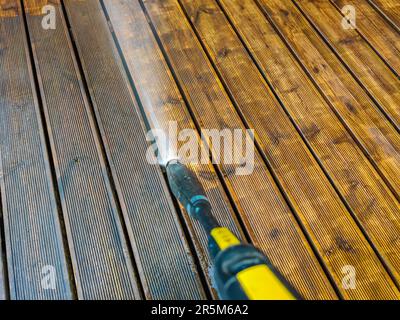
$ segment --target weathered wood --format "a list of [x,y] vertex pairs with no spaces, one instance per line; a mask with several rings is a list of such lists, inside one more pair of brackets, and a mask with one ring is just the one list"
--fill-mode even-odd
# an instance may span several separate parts
[[[388,22],[376,11],[369,5],[367,0],[352,0],[351,4],[355,10],[355,27],[359,32],[388,64],[399,77],[400,74],[400,34],[394,30]],[[349,3],[344,0],[330,0],[333,5],[340,11]]]
[[132,245],[146,299],[203,299],[205,295],[196,267],[176,211],[159,166],[148,163],[146,156],[149,145],[146,141],[146,134],[136,101],[130,88],[100,4],[97,0],[89,1],[79,1],[69,0],[65,2],[75,41],[77,45],[93,102],[96,117],[104,144],[112,175],[116,185],[116,190]]
[[341,58],[368,91],[382,107],[389,117],[393,120],[394,124],[398,127],[400,123],[400,79],[396,77],[368,44],[354,29],[344,29],[341,24],[343,17],[329,2],[318,0],[313,1],[305,0],[296,0],[295,2],[313,26],[317,29],[321,36]]
[[[152,129],[159,129],[168,134],[170,124],[177,125],[177,133],[187,129],[195,131],[195,126],[191,120],[179,91],[153,38],[150,36],[151,32],[139,4],[135,1],[116,1],[112,0],[104,2],[119,44],[124,55],[126,63],[134,84],[144,112]],[[213,212],[218,220],[222,225],[227,226],[243,238],[241,229],[220,182],[211,163],[206,164],[194,164],[189,167],[196,173],[204,187],[213,207]],[[200,260],[201,265],[207,276],[208,284],[212,286],[211,280],[208,273],[211,262],[207,247],[207,238],[199,223],[192,220],[185,212],[184,216]],[[196,141],[189,142],[191,147],[198,146],[202,150],[204,146],[199,137]],[[121,15],[125,19],[120,19]]]
[[[54,192],[53,182],[37,96],[26,40],[22,13],[19,0],[11,0],[6,3],[2,0],[0,8],[0,152],[0,181],[2,208],[2,215],[4,220],[5,238],[10,294],[10,299],[71,299],[73,295],[71,288],[62,237],[58,208]],[[44,278],[55,275],[55,288],[53,291],[51,278]]]
[[120,218],[101,148],[101,143],[96,131],[95,123],[74,56],[60,5],[53,1],[55,24],[55,29],[43,29],[42,22],[44,16],[37,1],[25,0],[24,4],[42,101],[51,148],[54,161],[58,187],[66,226],[68,239],[79,299],[132,299],[140,297],[136,276],[134,272],[133,262],[128,255],[127,240],[124,235]]
[[[113,2],[112,6],[105,2],[115,31],[117,35],[139,94],[144,99],[152,88],[157,88],[157,94],[168,97],[177,101],[174,107],[163,104],[159,104],[153,95],[142,101],[147,114],[150,119],[157,117],[159,125],[172,120],[178,122],[180,129],[195,128],[189,115],[176,87],[163,60],[154,38],[139,5],[134,2],[119,1]],[[271,178],[265,177],[267,184],[256,180],[251,176],[235,176],[234,170],[225,167],[223,172],[230,191],[238,206],[242,218],[247,226],[249,217],[246,212],[258,212],[259,221],[266,228],[257,230],[250,229],[251,238],[255,238],[254,233],[273,234],[273,228],[272,219],[277,219],[271,214],[275,213],[275,217],[279,217],[281,224],[288,236],[277,237],[276,241],[283,245],[279,246],[281,252],[279,257],[282,266],[283,260],[288,261],[295,251],[291,249],[291,244],[298,244],[299,240],[297,235],[298,229],[293,223],[289,210],[280,196],[277,187],[267,182]],[[264,248],[269,248],[277,253],[277,243],[266,238],[258,236],[255,243]],[[316,265],[309,258],[303,259],[304,246],[300,240],[300,247],[296,253],[302,252],[299,259],[307,265]],[[267,207],[259,207],[258,207],[254,198],[266,197]],[[128,24],[133,31],[127,38],[122,30],[127,30]],[[262,223],[261,212],[265,215],[267,208],[270,212]],[[124,12],[127,18],[121,19],[120,12]],[[287,261],[284,269],[289,270],[294,266],[288,266]],[[257,172],[263,172],[262,166],[256,168]],[[155,73],[158,78],[152,79]],[[296,274],[296,270],[291,271]]]
[[[7,289],[8,285],[7,278],[5,263],[5,252],[3,252],[4,243],[3,234],[3,225],[4,227],[3,221],[3,217],[1,213],[0,218],[0,229],[1,227],[0,236],[0,301],[6,300],[8,298],[7,295]],[[1,206],[1,201],[0,204]]]
[[[396,200],[330,109],[274,30],[255,3],[230,0],[221,0],[220,2],[256,61],[260,69],[271,84],[289,114],[334,183],[355,214],[356,220],[369,235],[377,240],[388,235],[374,225],[378,220],[388,224],[393,228],[391,237],[385,239],[386,246],[399,231],[398,219],[399,207]],[[362,276],[365,282],[352,291],[343,290],[343,295],[348,298],[381,298],[398,296],[398,292],[390,279],[384,275],[385,271],[353,219],[336,198],[334,189],[325,183],[312,159],[308,159],[295,149],[299,143],[291,143],[296,146],[281,152],[285,158],[276,163],[276,169],[284,183],[285,189],[296,201],[302,221],[308,228],[310,235],[321,250],[321,254],[338,282],[344,264],[359,264],[358,272],[365,272]],[[218,67],[227,66],[224,75],[229,80],[229,73],[236,73],[238,79],[249,79],[251,72],[246,70],[245,65],[251,65],[251,62],[242,63],[238,69],[240,59],[249,59],[218,9],[214,6],[203,14],[203,24],[200,16],[196,25],[202,28],[204,38],[214,28],[211,23],[217,23],[220,40],[208,43],[206,47],[214,47],[212,54]],[[267,150],[271,149],[266,127],[277,122],[277,112],[273,112],[271,119],[262,119],[263,104],[258,105],[254,103],[252,107],[248,107],[245,116],[250,117]],[[398,275],[398,270],[390,263],[397,262],[396,249],[389,245],[389,250],[379,242],[379,249],[392,273]],[[253,68],[254,80],[239,88],[237,83],[230,81],[232,90],[239,97],[245,90],[254,92],[257,74]],[[283,148],[283,142],[288,135],[280,135],[276,149]],[[233,48],[224,56],[218,55],[224,48]],[[239,105],[245,106],[249,99],[241,98]],[[191,10],[190,17],[196,17],[196,10]],[[365,255],[372,257],[367,261],[360,257]],[[288,163],[292,164],[295,169],[289,170]],[[215,32],[207,38],[218,37]],[[281,129],[284,124],[276,124]],[[312,194],[318,194],[317,200]],[[387,216],[387,207],[391,213]],[[218,16],[220,23],[215,22]],[[289,160],[292,153],[295,157]]]
[[[400,273],[400,203],[400,138],[397,117],[399,96],[389,94],[399,92],[399,29],[395,23],[399,4],[394,0],[355,0],[358,28],[349,32],[341,28],[343,1],[221,0],[0,0],[0,229],[0,299],[66,299],[77,298],[126,299],[142,297],[149,299],[203,299],[209,291],[216,298],[208,272],[211,261],[207,251],[207,239],[201,227],[188,216],[184,208],[176,208],[159,165],[147,139],[149,129],[162,129],[165,133],[176,122],[179,134],[190,128],[207,136],[202,143],[199,134],[189,146],[199,146],[200,153],[210,147],[213,160],[222,156],[222,163],[190,165],[205,186],[219,221],[244,239],[244,234],[263,251],[306,299],[367,299],[399,299]],[[209,129],[220,130],[255,129],[254,171],[242,177],[234,171],[244,165],[224,163],[223,151],[208,142]],[[43,28],[44,5],[56,8],[56,30]],[[342,286],[349,266],[356,267],[356,288],[348,291]],[[56,273],[56,290],[44,290],[43,280],[53,269]],[[205,274],[208,288],[204,288],[199,272]],[[20,4],[25,4],[26,18],[22,14]]]
[[349,131],[353,135],[384,179],[393,190],[397,197],[400,193],[400,136],[393,126],[388,122],[386,118],[376,107],[372,101],[329,48],[318,36],[299,11],[291,2],[276,0],[267,1],[259,0],[260,6],[269,20],[281,34],[283,39],[295,54],[314,82],[331,105],[333,110]]
[[[321,268],[317,267],[318,263],[291,212],[284,203],[279,191],[260,154],[256,152],[254,162],[254,171],[244,176],[238,176],[230,170],[230,165],[222,162],[220,166],[231,192],[242,210],[242,218],[254,243],[261,248],[285,276],[291,281],[304,297],[312,299],[329,298],[334,298],[335,294]],[[145,1],[145,7],[171,63],[173,69],[189,103],[189,107],[195,116],[196,120],[203,131],[208,129],[227,130],[239,130],[244,131],[246,129],[203,51],[183,13],[176,1]],[[312,268],[313,272],[303,272]],[[298,134],[293,130],[294,136]],[[271,159],[272,163],[277,159]]]
[[26,0],[23,0],[22,1],[24,5],[25,10],[25,14],[26,13],[31,16],[41,16],[45,13],[50,13],[46,10],[51,6],[54,8],[60,5],[60,0],[27,0],[29,3],[26,6]]

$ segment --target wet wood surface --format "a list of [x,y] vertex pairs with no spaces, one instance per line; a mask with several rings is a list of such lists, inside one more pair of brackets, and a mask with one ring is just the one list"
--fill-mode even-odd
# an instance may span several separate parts
[[[399,8],[395,0],[353,0],[357,23],[351,28],[343,28],[345,0],[64,0],[0,0],[0,157],[1,222],[0,299],[194,299],[217,298],[210,275],[211,258],[207,250],[207,238],[200,226],[174,201],[148,135],[149,130],[169,131],[174,124],[178,134],[190,129],[197,133],[189,145],[210,153],[202,163],[190,165],[205,187],[217,219],[243,239],[258,246],[305,299],[400,299],[400,152]],[[254,130],[254,170],[244,175],[236,174],[243,164],[224,163],[223,152],[211,141],[210,130]],[[355,271],[355,288],[348,289],[344,281],[348,271]],[[48,290],[49,280],[54,271],[56,290]],[[55,28],[51,28],[49,17],[54,12]]]

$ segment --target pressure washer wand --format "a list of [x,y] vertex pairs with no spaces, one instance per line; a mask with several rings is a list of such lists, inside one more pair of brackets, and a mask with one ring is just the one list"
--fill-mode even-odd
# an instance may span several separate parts
[[193,218],[200,222],[208,236],[209,242],[209,251],[214,263],[212,275],[215,283],[216,289],[221,299],[226,300],[294,300],[299,298],[298,294],[272,265],[264,254],[253,246],[248,244],[244,244],[228,229],[221,226],[212,214],[212,207],[203,187],[193,172],[177,160],[172,160],[166,166],[166,171],[171,189],[175,197]]

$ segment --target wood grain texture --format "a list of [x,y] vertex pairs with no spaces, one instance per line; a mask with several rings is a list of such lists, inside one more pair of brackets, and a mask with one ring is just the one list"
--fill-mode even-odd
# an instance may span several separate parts
[[375,10],[369,5],[367,0],[352,0],[351,2],[347,2],[344,0],[330,0],[335,7],[340,11],[345,5],[352,5],[356,11],[356,22],[355,27],[359,32],[379,54],[393,70],[399,78],[400,72],[400,34],[394,30],[388,22]]
[[70,41],[66,34],[66,25],[63,19],[61,7],[53,2],[55,9],[56,29],[43,29],[41,11],[36,1],[24,0],[27,20],[42,101],[55,167],[62,208],[64,215],[79,299],[113,299],[134,299],[140,297],[136,276],[133,269],[133,262],[128,255],[127,240],[123,234],[122,225],[108,175],[93,117],[73,54]]
[[[340,64],[313,32],[307,24],[305,20],[293,5],[284,1],[265,1],[260,1],[265,11],[275,22],[291,47],[295,50],[297,55],[305,65],[315,81],[333,104],[346,121],[349,128],[355,132],[358,139],[367,146],[370,154],[378,166],[395,188],[398,195],[399,171],[399,136],[383,117],[376,111],[357,86],[346,71],[340,68]],[[399,231],[396,217],[400,209],[398,203],[394,202],[389,206],[392,213],[392,218],[387,216],[387,198],[380,187],[376,185],[373,197],[368,191],[368,197],[371,204],[380,198],[381,203],[375,211],[378,220],[386,221],[393,226],[391,235],[379,244],[385,248],[390,248],[392,243],[396,243]],[[354,199],[359,197],[357,192],[347,192],[347,198],[354,210],[360,217],[364,216],[364,212],[369,212],[372,210],[361,211]],[[374,239],[382,239],[381,235],[387,235],[387,229],[379,229],[373,228]],[[398,273],[399,266],[395,252],[399,249],[389,250],[392,262]],[[342,178],[338,177],[339,184],[343,184],[347,181],[348,185],[354,184],[354,180],[349,176]],[[353,106],[346,112],[346,105]],[[354,165],[349,171],[359,171],[353,169]]]
[[368,0],[371,5],[380,13],[381,13],[383,17],[387,19],[390,24],[399,32],[400,32],[400,3],[396,0]]
[[[297,289],[303,297],[310,299],[330,299],[335,298],[335,294],[302,232],[280,193],[260,154],[256,152],[254,164],[255,170],[249,175],[239,176],[232,172],[230,165],[223,162],[219,165],[238,205],[241,209],[242,218],[253,242],[266,253],[273,263]],[[184,14],[175,0],[160,1],[146,0],[145,7],[179,82],[189,103],[191,109],[202,129],[233,130],[242,130],[246,129],[201,47],[190,25],[185,19]],[[271,162],[278,161],[271,158]]]
[[65,5],[91,95],[97,120],[105,147],[116,189],[127,227],[144,292],[147,299],[204,299],[205,295],[194,261],[180,224],[179,219],[159,166],[149,164],[146,155],[149,145],[146,141],[146,133],[136,100],[132,93],[99,1],[86,1],[66,0]]
[[0,18],[15,17],[19,16],[20,14],[19,4],[18,1],[10,0],[0,0]]
[[[400,299],[400,150],[399,103],[400,99],[398,1],[388,0],[257,0],[0,0],[0,299],[192,299],[217,298],[209,272],[211,263],[205,231],[173,200],[154,150],[172,141],[153,140],[149,129],[160,130],[173,140],[174,125],[181,137],[177,147],[197,147],[200,156],[207,151],[204,163],[190,165],[205,187],[218,220],[245,241],[249,240],[264,251],[273,263],[305,299]],[[231,164],[208,129],[223,133],[253,128],[255,142],[254,170],[247,175],[238,175],[236,170],[244,167],[244,163]],[[339,11],[346,3],[356,6],[357,29],[342,29],[343,14]],[[349,266],[355,268],[356,288],[348,291],[343,285]],[[43,17],[52,13],[55,8],[56,30],[43,28]],[[55,271],[56,290],[47,290],[43,286],[49,271]],[[187,140],[187,129],[195,131],[196,136]]]
[[[183,130],[195,128],[181,96],[168,67],[151,33],[149,26],[138,2],[132,1],[106,0],[104,3],[124,57],[144,112],[151,128],[161,130],[167,135],[169,139],[173,138],[169,134],[170,124],[176,124],[178,133]],[[190,166],[199,178],[204,187],[213,207],[213,212],[220,223],[230,228],[243,239],[242,232],[231,206],[211,163],[205,164],[194,164]],[[208,274],[210,263],[210,259],[207,247],[207,237],[198,223],[194,221],[185,213],[184,217],[187,224],[203,269],[207,276],[208,282],[211,288],[211,280]],[[200,150],[204,147],[199,138],[195,141],[188,142],[193,148],[198,146]],[[182,146],[183,142],[179,142],[178,148]]]
[[[4,7],[0,7],[0,76],[0,180],[2,211],[4,223],[10,295],[10,299],[71,299],[73,295],[70,284],[62,237],[58,211],[41,117],[27,45],[20,2],[12,0],[7,2],[8,8],[4,14]],[[41,284],[49,284],[44,277],[54,271],[55,279],[55,291]],[[14,12],[13,18],[8,14],[11,7]]]
[[[273,87],[288,112],[338,189],[353,210],[357,221],[367,232],[369,236],[374,235],[374,240],[380,240],[380,236],[387,236],[385,232],[375,226],[376,221],[384,221],[392,227],[392,237],[398,235],[398,220],[399,208],[398,203],[330,109],[274,30],[254,3],[231,0],[221,0],[220,2],[246,44],[260,68]],[[362,289],[342,293],[348,297],[369,298],[390,296],[395,297],[399,294],[389,279],[382,276],[384,271],[353,219],[346,211],[335,197],[335,193],[319,174],[312,161],[291,150],[299,164],[296,170],[288,170],[287,165],[288,161],[282,161],[281,173],[285,188],[296,201],[302,221],[308,228],[313,240],[317,243],[326,262],[338,280],[342,262],[361,263],[357,270],[363,270],[365,283]],[[386,261],[397,261],[395,249],[384,246],[393,238],[386,238],[380,248]],[[233,50],[227,56],[219,57],[218,66],[236,54],[239,50]],[[376,286],[372,291],[369,282],[371,276],[378,276],[374,282]],[[232,31],[225,27],[224,44],[228,34],[232,39]],[[264,130],[261,125],[254,125],[259,134]],[[392,273],[397,274],[396,268],[389,264]],[[391,214],[387,217],[387,204],[388,202]],[[375,222],[365,218],[366,212]],[[365,260],[355,256],[370,256]],[[275,119],[263,123],[277,122],[275,113]],[[283,136],[278,140],[279,144],[287,136]],[[318,199],[311,195],[314,191],[318,195]],[[375,208],[375,202],[383,204]],[[231,63],[233,71],[237,64]],[[211,14],[218,15],[214,11],[210,10]],[[263,140],[268,141],[266,133]],[[377,296],[377,287],[381,287]],[[366,203],[374,203],[370,207]],[[369,263],[375,259],[374,265]],[[286,156],[291,151],[285,151]],[[266,143],[267,149],[271,147]],[[331,239],[325,236],[329,234]]]
[[[8,286],[7,276],[5,262],[5,258],[6,254],[2,251],[5,246],[3,234],[4,225],[3,220],[3,216],[1,212],[0,217],[0,229],[1,227],[0,236],[0,267],[0,301],[6,300],[8,298],[8,294],[7,290]],[[1,204],[1,198],[0,200],[0,206]]]
[[25,13],[31,16],[41,16],[45,14],[48,14],[49,12],[47,9],[52,6],[55,8],[59,6],[60,4],[60,0],[28,0],[28,5],[25,5]]
[[388,122],[386,118],[376,107],[373,102],[348,72],[339,60],[329,48],[318,36],[299,11],[291,2],[276,0],[267,1],[259,0],[260,7],[286,43],[294,53],[329,103],[335,113],[348,130],[354,137],[369,158],[373,160],[372,163],[398,197],[400,193],[400,136],[393,126]]
[[341,25],[343,17],[329,2],[318,0],[313,1],[305,0],[295,0],[295,2],[309,20],[312,25],[320,32],[322,38],[329,43],[345,63],[373,97],[377,100],[389,117],[393,120],[395,125],[398,127],[400,123],[400,79],[396,77],[368,44],[354,29],[343,29]]

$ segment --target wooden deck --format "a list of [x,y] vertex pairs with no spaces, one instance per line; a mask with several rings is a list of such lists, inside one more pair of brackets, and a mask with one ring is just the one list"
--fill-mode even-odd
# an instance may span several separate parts
[[[171,197],[161,166],[149,163],[147,133],[151,128],[168,131],[171,120],[177,122],[179,131],[189,128],[199,131],[198,143],[202,149],[208,147],[200,135],[204,129],[255,129],[254,171],[248,175],[236,175],[231,165],[211,162],[218,151],[211,146],[210,163],[191,166],[205,186],[217,219],[243,239],[257,245],[305,299],[400,299],[400,3],[396,0],[65,0],[0,0],[0,251],[0,299],[197,299],[216,298],[209,275],[210,258],[207,251],[207,239],[201,229]],[[356,23],[352,28],[343,28],[341,8],[349,4],[355,7]],[[43,5],[55,7],[56,29],[43,29]],[[355,288],[345,287],[349,270],[355,270]]]

